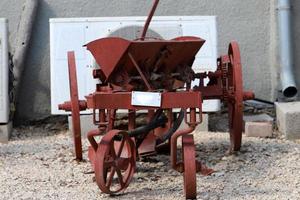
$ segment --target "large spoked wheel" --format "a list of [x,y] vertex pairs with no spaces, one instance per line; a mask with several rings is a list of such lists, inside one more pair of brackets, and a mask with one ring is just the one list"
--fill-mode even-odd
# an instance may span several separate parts
[[136,152],[135,145],[126,132],[117,130],[111,130],[104,136],[100,142],[96,153],[95,164],[95,173],[96,181],[98,185],[102,192],[109,194],[115,194],[127,188],[132,178],[135,171],[136,165]]
[[242,69],[240,53],[239,47],[237,42],[231,42],[229,46],[228,55],[229,59],[228,72],[228,91],[229,95],[228,102],[229,120],[230,138],[231,145],[230,146],[230,152],[239,151],[241,147],[242,139],[242,135],[243,113],[243,90],[242,73]]
[[183,165],[184,186],[184,190],[186,198],[187,199],[196,199],[197,194],[196,189],[196,165],[195,148],[193,135],[186,135],[182,137],[183,159],[184,167]]
[[80,111],[79,98],[78,91],[77,76],[76,72],[75,53],[73,52],[68,52],[68,60],[69,76],[70,92],[72,120],[72,127],[74,138],[75,149],[76,159],[78,160],[82,160],[82,147],[81,136],[80,115]]

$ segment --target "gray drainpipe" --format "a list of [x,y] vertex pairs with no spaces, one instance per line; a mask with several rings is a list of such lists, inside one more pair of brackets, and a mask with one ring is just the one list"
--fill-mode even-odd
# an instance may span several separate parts
[[281,77],[281,83],[283,95],[287,98],[292,98],[296,96],[298,92],[298,90],[296,86],[294,74],[293,73],[294,61],[292,37],[291,26],[291,4],[290,0],[278,0],[278,22],[280,46],[280,55]]

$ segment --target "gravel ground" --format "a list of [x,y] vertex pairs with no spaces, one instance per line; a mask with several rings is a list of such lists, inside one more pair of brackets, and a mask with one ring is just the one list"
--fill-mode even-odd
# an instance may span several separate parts
[[[13,139],[9,144],[0,144],[0,199],[71,199],[75,200],[90,199],[162,199],[167,200],[184,199],[182,190],[183,180],[182,176],[171,169],[168,156],[157,156],[146,162],[137,162],[138,171],[128,189],[118,196],[110,197],[101,193],[94,180],[90,165],[87,161],[79,163],[73,160],[72,149],[72,142],[67,131],[61,131],[47,127],[28,127],[14,130]],[[280,139],[268,139],[244,138],[244,143],[241,152],[235,155],[226,155],[229,139],[226,133],[201,133],[194,133],[197,144],[197,157],[217,171],[213,175],[206,177],[197,174],[198,199],[276,199],[280,200],[287,199],[300,199],[300,144]],[[84,145],[85,150],[84,155],[86,159],[87,141]]]

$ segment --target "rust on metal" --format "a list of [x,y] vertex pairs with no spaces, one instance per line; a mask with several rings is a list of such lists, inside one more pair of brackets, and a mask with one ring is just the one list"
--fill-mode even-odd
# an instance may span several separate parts
[[[242,141],[242,131],[243,101],[253,99],[255,93],[243,90],[242,67],[239,47],[236,42],[231,42],[226,55],[220,56],[217,60],[217,70],[213,72],[206,72],[196,73],[192,68],[196,55],[206,41],[198,37],[187,36],[166,40],[151,38],[146,38],[146,33],[159,1],[155,0],[144,27],[141,37],[135,40],[129,40],[113,37],[101,38],[85,45],[94,57],[100,68],[94,70],[92,75],[95,79],[99,79],[101,83],[96,85],[96,90],[86,96],[84,100],[79,100],[78,95],[75,60],[74,52],[69,52],[68,57],[70,88],[70,101],[59,105],[59,109],[71,112],[72,116],[75,150],[77,159],[82,160],[82,154],[79,111],[88,109],[92,110],[93,122],[98,128],[87,133],[87,137],[90,144],[88,151],[88,156],[95,174],[97,184],[102,192],[109,194],[115,194],[124,190],[129,186],[136,168],[136,157],[153,156],[166,150],[170,152],[171,168],[183,174],[184,182],[184,194],[187,199],[193,199],[197,197],[196,172],[206,176],[211,174],[215,171],[207,167],[201,161],[196,160],[195,145],[193,134],[195,129],[202,121],[202,104],[204,100],[215,99],[221,100],[228,108],[229,118],[230,142],[229,152],[240,150]],[[128,120],[126,125],[119,128],[116,122],[118,117],[117,110],[124,110]],[[143,111],[147,113],[147,123],[137,124],[138,111]],[[148,103],[136,104],[132,102],[137,92],[145,94],[140,100]],[[178,139],[182,139],[182,149],[178,148]],[[178,129],[183,122],[188,126],[184,129]],[[191,87],[193,81],[198,81],[198,85]],[[99,143],[96,137],[101,138]],[[149,103],[154,100],[156,104]]]
[[[149,107],[135,106],[131,104],[132,92],[122,92],[110,93],[96,92],[88,96],[86,96],[88,109],[123,109],[138,110],[149,109]],[[160,108],[163,109],[178,108],[182,108],[186,109],[191,108],[201,108],[202,103],[201,92],[193,91],[189,92],[185,91],[183,92],[161,92],[162,100]]]

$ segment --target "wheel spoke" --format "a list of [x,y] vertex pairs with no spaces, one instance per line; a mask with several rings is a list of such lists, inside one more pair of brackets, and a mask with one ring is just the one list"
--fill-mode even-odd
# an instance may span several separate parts
[[115,160],[117,156],[116,155],[115,149],[114,146],[114,142],[113,140],[110,146],[110,149],[111,157]]
[[120,146],[118,150],[117,157],[119,158],[120,157],[124,147],[125,141],[126,139],[124,135],[123,138],[121,142]]
[[120,169],[118,168],[116,168],[116,171],[118,176],[119,182],[122,188],[123,186],[124,188],[124,183],[122,174]]
[[105,169],[106,168],[114,166],[114,161],[115,159],[111,156],[110,156],[106,158],[104,162]]
[[128,167],[130,163],[131,159],[132,158],[119,158],[117,162],[117,167],[122,170],[126,170]]
[[116,168],[114,167],[112,167],[110,173],[109,177],[106,184],[106,187],[110,188],[111,185],[113,180],[114,174],[115,176]]

